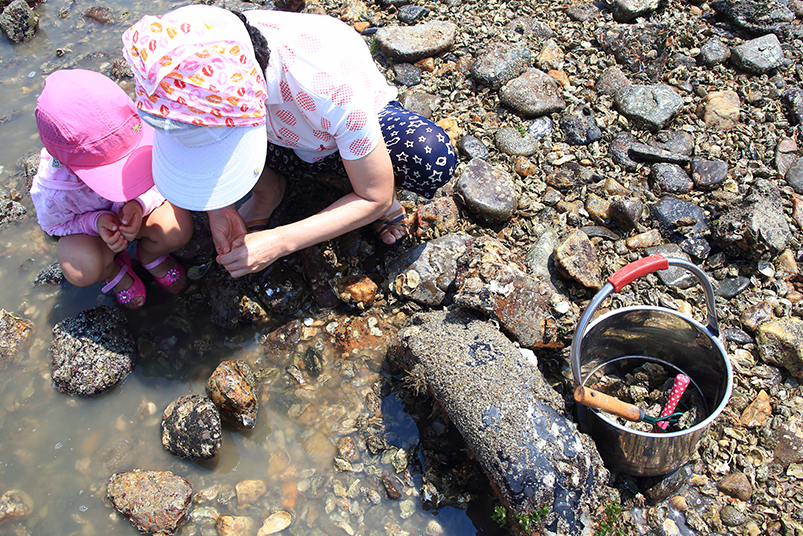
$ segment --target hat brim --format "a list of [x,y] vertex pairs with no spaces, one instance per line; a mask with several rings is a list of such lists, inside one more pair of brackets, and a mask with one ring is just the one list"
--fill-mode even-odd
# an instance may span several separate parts
[[142,135],[137,145],[123,157],[114,162],[98,166],[90,167],[71,165],[69,169],[97,194],[106,199],[113,202],[127,202],[141,195],[154,186],[154,181],[152,171],[152,149],[154,138],[154,130],[143,122],[142,127]]
[[212,128],[227,128],[232,130],[223,139],[203,146],[186,146],[174,138],[157,131],[154,137],[153,152],[153,178],[159,192],[173,205],[192,211],[203,211],[214,210],[231,205],[246,195],[256,183],[264,167],[267,150],[267,135],[264,125],[251,127],[207,127]]

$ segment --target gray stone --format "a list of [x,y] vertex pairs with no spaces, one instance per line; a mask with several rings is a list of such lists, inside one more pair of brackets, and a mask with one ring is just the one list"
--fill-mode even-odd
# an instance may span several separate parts
[[719,516],[723,524],[728,527],[736,527],[744,524],[751,519],[748,516],[732,505],[727,505],[722,507],[719,513]]
[[436,106],[440,103],[440,97],[419,91],[404,90],[400,90],[399,101],[405,109],[429,119],[432,115],[432,108]]
[[450,234],[426,242],[406,251],[387,266],[391,281],[390,288],[398,295],[429,307],[438,307],[451,303],[452,295],[456,289],[455,284],[457,258],[465,252],[468,235]]
[[107,486],[107,495],[115,509],[132,523],[136,529],[143,533],[169,535],[174,533],[188,520],[192,507],[193,488],[187,480],[168,471],[159,472],[136,469],[134,471],[112,475]]
[[414,24],[425,18],[431,11],[425,7],[409,4],[403,6],[398,10],[397,17],[400,21],[406,24]]
[[503,127],[495,133],[495,144],[498,149],[504,153],[510,155],[519,155],[528,156],[534,154],[537,150],[539,145],[537,140],[526,132],[523,135],[519,129],[512,127]]
[[658,163],[668,163],[682,166],[688,164],[691,157],[685,154],[676,153],[661,147],[635,142],[630,145],[629,154],[634,160],[641,162]]
[[659,0],[606,0],[606,4],[610,9],[616,22],[628,22],[632,21],[638,17],[646,17],[659,7]]
[[747,41],[740,45],[733,48],[730,60],[737,67],[748,72],[758,74],[763,74],[778,68],[781,66],[784,59],[784,54],[780,42],[775,34],[768,34],[761,37]]
[[615,104],[620,113],[627,117],[636,127],[643,128],[653,131],[657,131],[664,127],[680,110],[683,105],[683,100],[672,87],[663,84],[655,85],[632,85],[623,88],[616,93],[614,99]]
[[[671,266],[667,269],[657,271],[656,273],[664,285],[680,288],[689,288],[699,284],[695,276],[683,267]],[[687,254],[676,244],[665,244],[648,248],[646,252],[650,255],[659,254],[665,257],[682,259],[687,261],[691,260]]]
[[587,145],[600,140],[602,138],[602,134],[594,118],[593,113],[590,108],[583,107],[576,113],[563,115],[560,119],[560,125],[565,135],[565,141],[570,145]]
[[457,267],[455,304],[461,307],[472,309],[495,319],[506,332],[523,346],[536,348],[552,347],[559,342],[555,321],[550,311],[552,288],[543,278],[529,276],[517,255],[492,238],[481,237],[469,242],[466,251],[459,257]]
[[462,137],[458,143],[458,148],[460,152],[470,159],[477,158],[485,160],[489,157],[490,153],[486,145],[479,139],[470,135]]
[[785,4],[775,0],[718,0],[711,3],[711,7],[728,19],[736,26],[755,34],[765,34],[780,31],[794,20],[795,15]]
[[795,163],[798,158],[797,154],[798,146],[794,138],[783,138],[777,143],[775,154],[775,167],[779,174],[785,176]]
[[596,92],[602,95],[612,96],[622,88],[631,84],[630,80],[626,76],[618,66],[611,66],[604,70],[595,83],[595,88]]
[[588,3],[586,4],[571,4],[566,11],[567,16],[571,19],[578,22],[587,22],[600,16],[602,10],[595,3]]
[[512,215],[518,205],[518,198],[513,181],[509,174],[479,159],[472,159],[460,174],[456,183],[455,191],[461,198],[467,209],[478,218],[493,223],[506,222]]
[[597,33],[597,38],[604,51],[614,55],[618,63],[627,67],[632,73],[636,73],[652,82],[656,82],[660,80],[671,49],[667,45],[669,37],[669,28],[666,24],[646,23],[639,23],[632,25],[601,26]]
[[789,87],[781,94],[781,101],[787,116],[791,124],[796,125],[803,122],[803,89],[796,87]]
[[410,87],[419,84],[421,81],[421,72],[419,68],[409,63],[395,63],[393,69],[395,76],[395,82],[398,84]]
[[493,89],[497,90],[506,83],[522,74],[532,63],[531,53],[528,48],[499,43],[493,43],[481,52],[470,68],[470,74],[476,81]]
[[740,255],[759,256],[766,252],[775,255],[786,249],[792,238],[792,234],[784,215],[780,191],[774,183],[761,179],[756,182],[743,203],[732,208],[719,217],[713,228],[713,236],[723,248],[731,248]]
[[565,104],[556,81],[545,73],[533,68],[512,80],[502,87],[499,94],[500,101],[514,110],[527,117],[541,116],[562,110]]
[[634,138],[627,132],[620,132],[614,137],[609,146],[609,152],[613,161],[621,166],[627,171],[635,171],[639,166],[639,162],[631,158],[631,149],[636,142]]
[[712,37],[706,41],[700,49],[700,53],[697,57],[697,61],[701,66],[712,67],[716,65],[725,63],[730,57],[731,53],[730,48],[726,45],[717,37]]
[[89,397],[99,394],[109,389],[124,379],[134,367],[136,356],[134,341],[126,325],[127,319],[120,309],[103,305],[82,312],[75,316],[63,320],[54,326],[50,350],[52,358],[52,378],[58,390],[65,394]]
[[794,190],[797,194],[803,194],[803,158],[797,158],[790,168],[789,168],[784,177],[786,181]]
[[658,188],[660,192],[671,194],[684,194],[689,192],[693,188],[694,184],[686,172],[679,165],[668,163],[656,163],[651,166],[651,170],[650,179],[654,187]]
[[583,519],[594,519],[593,512],[609,500],[605,484],[608,474],[590,437],[580,433],[565,411],[561,397],[548,386],[538,369],[522,357],[520,350],[489,323],[463,311],[458,310],[450,312],[441,311],[415,315],[398,336],[398,348],[391,352],[410,369],[424,378],[430,390],[446,412],[487,474],[505,506],[513,515],[530,512],[546,505],[549,512],[543,521],[555,534],[580,534],[583,530]]
[[557,277],[554,265],[554,250],[559,243],[557,231],[553,228],[549,227],[539,236],[535,243],[527,252],[525,256],[526,265],[530,273],[551,285],[553,292],[563,292],[564,288],[563,282]]
[[695,204],[672,196],[664,196],[652,207],[651,212],[654,223],[665,238],[678,242],[685,236],[678,232],[682,228],[691,228],[683,234],[703,235],[709,231],[708,221],[703,210]]
[[454,23],[442,21],[433,21],[413,26],[387,26],[379,29],[375,36],[378,46],[385,54],[398,61],[409,62],[414,62],[427,57],[436,56],[441,53],[449,50],[453,46],[456,36],[457,27]]
[[695,141],[693,136],[687,132],[680,130],[661,130],[655,136],[655,140],[652,145],[676,155],[689,157],[693,154]]
[[726,162],[715,160],[704,160],[696,159],[691,161],[691,176],[695,186],[702,190],[712,190],[716,188],[727,178],[728,170],[728,166]]
[[736,296],[746,289],[750,284],[750,279],[742,276],[738,276],[736,277],[727,277],[720,281],[717,286],[715,292],[716,295],[726,299],[730,299]]
[[190,460],[209,459],[217,455],[221,445],[221,420],[218,410],[212,401],[207,397],[198,395],[185,395],[168,404],[163,413],[161,424],[161,440],[164,448],[169,452],[181,458]]
[[551,119],[547,116],[540,116],[528,122],[527,131],[533,138],[539,139],[548,135],[553,131],[553,124]]
[[19,43],[30,40],[36,33],[38,26],[39,18],[25,0],[15,0],[5,7],[0,17],[0,28],[7,37],[12,43]]
[[621,196],[616,196],[611,199],[610,210],[610,218],[618,227],[625,231],[629,231],[636,228],[637,224],[641,221],[644,205],[641,199]]

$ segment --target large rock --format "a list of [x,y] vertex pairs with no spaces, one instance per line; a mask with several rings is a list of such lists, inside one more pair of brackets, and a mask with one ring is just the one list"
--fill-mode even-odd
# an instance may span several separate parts
[[766,34],[772,32],[778,32],[794,20],[795,16],[786,4],[775,0],[716,0],[710,4],[714,10],[728,19],[736,26],[755,34]]
[[474,158],[461,172],[455,186],[455,193],[471,213],[480,219],[492,223],[499,223],[507,221],[512,215],[518,204],[518,198],[513,180],[508,173],[487,163],[483,160]]
[[4,189],[0,187],[0,230],[12,223],[17,222],[22,220],[26,214],[26,208],[20,203],[12,199],[8,192]]
[[506,248],[496,240],[485,236],[469,242],[466,252],[458,259],[457,276],[457,292],[454,302],[462,307],[472,309],[497,320],[505,331],[521,344],[528,347],[559,347],[563,344],[558,339],[558,332],[555,320],[550,311],[553,288],[547,279],[540,276],[529,277],[518,255]]
[[730,58],[731,62],[742,70],[756,74],[763,74],[776,69],[781,66],[784,59],[784,54],[780,42],[775,34],[769,34],[747,41],[733,48]]
[[757,340],[760,354],[765,362],[782,365],[789,373],[797,378],[803,378],[803,320],[796,317],[789,317],[762,323],[758,329]]
[[388,358],[423,379],[462,435],[511,513],[508,519],[546,506],[549,512],[544,520],[547,530],[559,534],[580,534],[585,523],[597,518],[598,510],[608,499],[607,472],[590,437],[578,432],[576,425],[568,418],[561,397],[547,384],[536,366],[523,357],[518,347],[487,322],[464,310],[458,310],[415,314],[408,326],[399,332],[397,344],[391,348]]
[[90,397],[105,391],[122,381],[132,370],[136,359],[134,341],[126,326],[127,319],[120,309],[104,305],[82,312],[76,316],[65,319],[54,326],[50,350],[52,357],[52,378],[59,391],[71,395]]
[[500,43],[491,43],[478,57],[472,64],[470,71],[472,77],[480,83],[489,87],[494,90],[498,90],[504,84],[523,73],[531,64],[531,54],[528,48],[512,46]]
[[427,57],[435,56],[452,48],[456,38],[457,27],[454,23],[442,21],[433,21],[427,23],[411,26],[389,26],[380,28],[376,35],[376,40],[379,47],[385,54],[400,62],[414,62]]
[[533,117],[545,115],[562,110],[565,106],[565,102],[560,93],[560,89],[556,80],[539,69],[532,68],[528,70],[502,87],[499,93],[500,102],[527,117]]
[[35,34],[38,27],[39,18],[25,0],[15,0],[6,7],[0,15],[0,28],[12,43],[19,43],[30,40]]
[[110,478],[107,489],[108,498],[119,513],[129,519],[136,529],[143,533],[167,536],[174,534],[187,519],[192,507],[192,487],[188,481],[168,471],[157,472],[136,469],[130,472],[115,474]]

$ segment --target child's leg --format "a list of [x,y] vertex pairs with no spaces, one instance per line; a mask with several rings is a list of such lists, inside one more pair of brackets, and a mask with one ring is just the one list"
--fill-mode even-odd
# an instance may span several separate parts
[[[163,255],[166,255],[185,245],[192,238],[193,228],[192,218],[189,211],[174,206],[168,202],[165,202],[144,219],[140,230],[137,254],[141,263],[146,265],[151,263]],[[149,270],[154,277],[162,279],[177,263],[170,258]],[[180,278],[170,284],[168,290],[175,293],[180,292],[186,285],[186,276],[182,274]]]
[[[115,261],[115,255],[103,241],[100,237],[81,234],[63,236],[58,240],[57,257],[62,269],[65,279],[74,285],[80,287],[85,287],[93,285],[101,281],[111,281],[120,271],[121,267]],[[130,288],[134,281],[130,274],[126,274],[113,289],[115,293]],[[134,309],[142,306],[145,298],[139,297],[125,306]]]

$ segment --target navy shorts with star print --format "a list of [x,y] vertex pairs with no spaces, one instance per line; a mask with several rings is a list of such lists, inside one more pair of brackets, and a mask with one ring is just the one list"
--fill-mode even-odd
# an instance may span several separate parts
[[[427,198],[432,198],[436,190],[451,180],[455,170],[457,160],[449,138],[443,129],[424,117],[404,109],[398,101],[392,101],[378,115],[383,135],[393,166],[396,186]],[[308,163],[299,159],[292,149],[269,143],[266,166],[283,175],[291,175],[306,172],[324,172],[344,176],[348,175],[337,152],[315,163]]]

